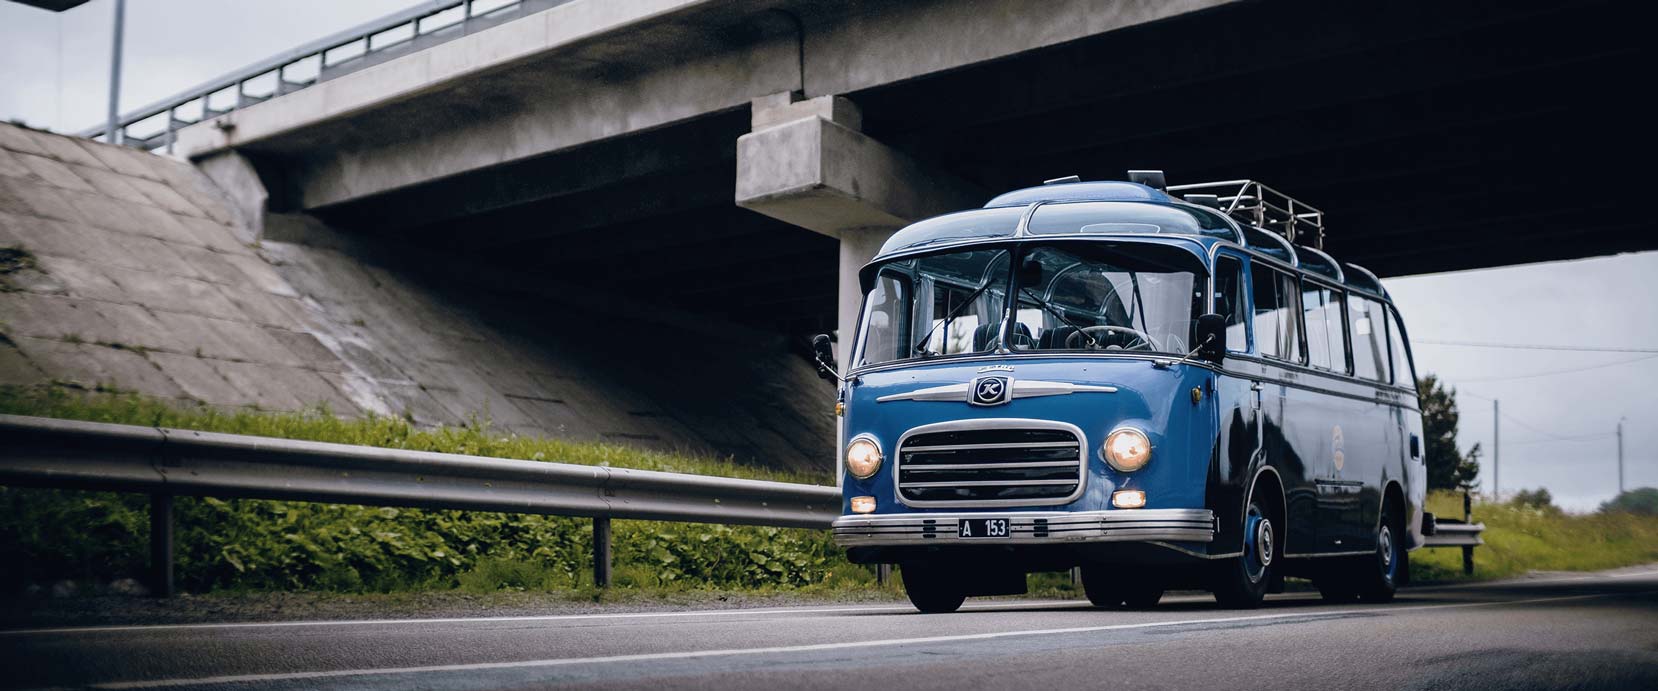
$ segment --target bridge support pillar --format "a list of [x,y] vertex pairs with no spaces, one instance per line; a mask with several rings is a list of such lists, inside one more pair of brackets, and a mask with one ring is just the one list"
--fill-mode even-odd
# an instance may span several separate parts
[[736,200],[739,206],[840,240],[838,303],[838,360],[846,367],[862,294],[856,272],[873,257],[894,230],[927,216],[981,205],[988,195],[974,186],[861,133],[861,113],[844,97],[826,96],[803,100],[788,92],[753,100],[751,133],[738,138]]
[[280,211],[286,207],[267,180],[272,174],[262,172],[253,159],[235,150],[227,149],[194,162],[196,166],[226,194],[232,202],[230,206],[238,221],[237,228],[239,239],[247,243],[254,243],[264,239],[316,244],[331,233],[322,222],[306,213]]

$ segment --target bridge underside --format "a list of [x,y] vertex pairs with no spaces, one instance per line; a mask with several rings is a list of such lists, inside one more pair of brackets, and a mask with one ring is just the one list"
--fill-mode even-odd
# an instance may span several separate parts
[[[1644,88],[1653,51],[1632,2],[1510,3],[1403,2],[1363,7],[1345,3],[1283,2],[1232,5],[882,87],[843,94],[861,109],[864,135],[986,190],[1001,191],[1072,173],[1087,179],[1120,179],[1127,168],[1162,168],[1173,184],[1245,177],[1263,180],[1328,212],[1330,253],[1387,277],[1658,249],[1658,234],[1632,194],[1606,189],[1642,179],[1635,154],[1651,141],[1631,94]],[[733,205],[737,139],[751,129],[748,109],[735,109],[633,135],[311,211],[332,225],[545,277],[550,285],[575,285],[794,336],[835,328],[837,240]]]

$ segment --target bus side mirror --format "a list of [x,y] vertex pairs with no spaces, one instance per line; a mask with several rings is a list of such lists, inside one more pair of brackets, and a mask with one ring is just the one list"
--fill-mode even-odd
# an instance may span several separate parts
[[820,377],[827,379],[838,379],[838,367],[836,363],[830,336],[826,334],[819,334],[812,339],[812,346],[813,354],[819,368],[818,373]]
[[1197,353],[1200,358],[1216,364],[1221,364],[1227,348],[1226,340],[1227,332],[1227,319],[1223,315],[1210,313],[1202,315],[1198,318],[1196,326]]

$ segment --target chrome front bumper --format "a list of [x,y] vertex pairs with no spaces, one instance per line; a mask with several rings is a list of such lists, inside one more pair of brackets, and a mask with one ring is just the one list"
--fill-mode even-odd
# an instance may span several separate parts
[[[1207,509],[1133,509],[1124,510],[1069,512],[1005,512],[939,513],[841,516],[832,523],[833,538],[838,545],[845,547],[876,546],[907,546],[941,544],[1058,544],[1096,542],[1138,542],[1165,541],[1209,543],[1213,540],[1216,528],[1212,512]],[[1009,536],[1005,538],[961,538],[958,534],[959,518],[1009,518]]]

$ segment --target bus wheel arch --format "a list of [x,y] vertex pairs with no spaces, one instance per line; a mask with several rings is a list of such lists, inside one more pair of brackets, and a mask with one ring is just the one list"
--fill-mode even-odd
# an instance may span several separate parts
[[1282,567],[1285,506],[1283,489],[1276,471],[1264,466],[1256,474],[1246,495],[1240,519],[1243,533],[1242,550],[1234,556],[1218,560],[1212,566],[1210,589],[1221,606],[1248,609],[1258,607],[1275,580],[1274,576]]

